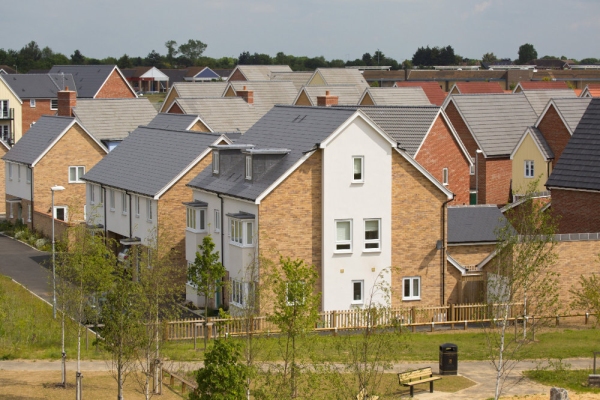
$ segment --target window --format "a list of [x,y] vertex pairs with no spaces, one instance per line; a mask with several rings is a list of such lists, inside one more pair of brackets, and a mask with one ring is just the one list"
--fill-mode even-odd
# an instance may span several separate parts
[[54,218],[63,221],[68,222],[68,208],[65,206],[55,206],[54,209]]
[[139,218],[140,212],[140,198],[139,196],[135,196],[135,213],[137,218]]
[[[4,142],[9,143],[10,141],[10,126],[8,125],[3,125],[1,126],[0,127],[0,140],[1,138]],[[0,111],[1,113],[1,109]]]
[[252,178],[252,157],[250,156],[246,156],[245,171],[245,179],[247,180],[251,180]]
[[230,301],[235,305],[239,307],[244,307],[247,305],[249,297],[252,293],[252,283],[248,282],[244,282],[236,279],[231,279],[230,282],[231,286]]
[[194,230],[196,230],[197,217],[196,216],[197,210],[192,208],[187,208],[187,228]]
[[214,175],[219,173],[219,151],[213,151],[212,154],[212,165]]
[[364,181],[364,157],[362,156],[356,156],[352,158],[353,160],[353,175],[352,182],[357,183],[365,182]]
[[364,251],[380,251],[380,219],[370,219],[365,221],[365,244]]
[[7,100],[0,100],[0,118],[9,118],[10,111],[9,110],[9,101]]
[[352,220],[341,220],[336,222],[336,244],[335,251],[340,253],[345,252],[352,252],[352,239],[351,241],[352,233]]
[[128,213],[128,197],[126,193],[124,192],[121,193],[122,201],[122,213],[125,215],[129,214]]
[[420,300],[420,277],[407,277],[403,279],[403,300]]
[[31,168],[27,167],[25,167],[26,169],[26,182],[27,184],[31,184],[32,174]]
[[151,199],[147,199],[146,202],[147,219],[148,221],[152,221],[153,219],[152,200]]
[[110,189],[109,194],[109,198],[110,210],[114,212],[115,210],[115,191],[112,189]]
[[10,180],[14,179],[12,178],[13,174],[12,175],[13,164],[9,162],[8,164],[7,162],[8,166],[8,174],[9,180]]
[[30,106],[31,108],[35,108],[36,106],[36,100],[34,99],[30,99]]
[[83,166],[70,166],[69,169],[69,183],[82,183],[84,182],[80,179],[85,173],[85,167]]
[[57,110],[58,108],[58,99],[51,99],[50,109],[53,110]]
[[363,299],[364,294],[363,292],[364,282],[363,280],[359,280],[355,281],[352,281],[352,304],[361,304],[365,301]]
[[449,176],[448,169],[449,168],[443,168],[442,173],[442,181],[443,185],[448,185]]
[[92,184],[88,184],[89,190],[90,203],[93,205],[95,204],[95,194],[94,185]]
[[17,165],[17,174],[18,182],[22,181],[21,180],[21,165]]
[[288,306],[291,306],[304,304],[306,296],[306,291],[307,289],[304,281],[296,281],[294,282],[288,282],[286,285],[286,292],[287,302]]
[[534,176],[534,161],[532,160],[525,160],[524,165],[524,170],[525,178],[533,178]]
[[253,222],[246,221],[232,218],[230,221],[230,243],[243,247],[253,246]]
[[216,209],[214,211],[214,231],[216,232],[220,232],[221,228],[221,215],[220,210]]
[[206,224],[205,219],[206,213],[206,209],[201,209],[189,207],[187,209],[187,228],[195,232],[206,231]]

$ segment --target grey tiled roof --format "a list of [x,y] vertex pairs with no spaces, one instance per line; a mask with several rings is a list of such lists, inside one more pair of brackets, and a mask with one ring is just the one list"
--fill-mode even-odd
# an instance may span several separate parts
[[192,97],[196,98],[205,97],[220,97],[222,96],[227,85],[227,82],[210,82],[202,83],[194,82],[196,83],[186,82],[179,82],[172,85],[174,91],[175,89],[180,97]]
[[118,146],[83,176],[84,180],[129,191],[148,196],[155,196],[162,190],[212,144],[220,137],[216,134],[185,131],[180,131],[139,127],[133,132]]
[[554,168],[546,184],[547,188],[556,187],[600,191],[600,98],[593,98],[564,150]]
[[566,89],[562,90],[526,90],[522,91],[528,100],[538,116],[541,114],[550,100],[550,99],[565,98],[575,98],[576,96],[575,92],[570,89]]
[[128,99],[78,99],[75,107],[73,111],[75,116],[90,133],[98,140],[122,140],[126,137],[139,126],[148,124],[156,115],[157,111],[147,98],[132,98]]
[[528,129],[531,133],[533,139],[541,150],[542,154],[546,160],[554,159],[554,154],[552,150],[541,132],[535,127],[529,127]]
[[272,75],[276,73],[283,72],[292,72],[291,68],[287,65],[239,65],[235,68],[241,71],[248,81],[259,81],[270,80]]
[[279,72],[271,74],[271,81],[289,81],[293,83],[297,90],[300,90],[303,86],[307,84],[308,81],[313,74],[313,72],[297,71],[292,72]]
[[179,98],[175,101],[186,114],[199,115],[203,121],[207,123],[214,132],[219,132],[238,131],[243,133],[247,130],[266,113],[266,110],[259,109],[246,103],[246,101],[239,97],[228,97],[224,98]]
[[376,105],[381,106],[427,106],[432,104],[421,87],[383,87],[381,88],[369,88],[365,90],[371,97]]
[[351,109],[324,107],[305,107],[277,106],[272,109],[251,128],[244,135],[236,144],[252,144],[257,149],[271,148],[289,149],[290,153],[280,156],[280,160],[258,179],[250,183],[245,180],[243,162],[227,174],[223,173],[219,176],[213,176],[210,165],[190,182],[189,186],[253,201],[309,151],[330,135],[356,111]]
[[552,100],[557,110],[567,124],[567,127],[571,133],[573,132],[579,123],[590,102],[591,98],[560,98]]
[[265,113],[277,104],[287,105],[291,105],[298,92],[292,81],[253,81],[249,82],[239,81],[231,81],[230,84],[236,92],[243,89],[244,86],[249,90],[253,91],[253,107],[263,109]]
[[486,94],[464,95],[450,95],[446,102],[453,101],[464,118],[465,122],[484,152],[486,156],[506,156],[510,155],[525,131],[526,127],[534,125],[537,119],[537,115],[524,95],[520,94]]
[[72,91],[75,86],[72,75],[68,74],[16,74],[0,75],[0,79],[2,79],[6,82],[19,98],[24,99],[56,99],[58,91],[62,90],[68,86]]
[[359,70],[355,69],[337,68],[318,68],[314,74],[316,75],[320,74],[327,85],[354,85],[361,91],[369,87],[369,85]]
[[496,242],[496,230],[504,226],[509,222],[498,207],[494,205],[481,205],[479,206],[448,206],[448,244],[487,242]]
[[61,65],[57,66],[53,66],[49,73],[59,74],[63,73],[72,75],[75,82],[77,93],[79,98],[93,98],[101,88],[110,75],[117,67],[114,65]]
[[72,117],[42,116],[28,131],[11,149],[3,158],[5,160],[30,165],[34,163],[44,152],[60,134],[64,132],[76,119]]
[[191,126],[198,119],[198,115],[188,114],[181,114],[159,113],[147,124],[148,127],[164,129],[177,130],[188,130]]
[[338,96],[338,105],[356,105],[358,102],[362,94],[362,90],[359,90],[355,85],[328,85],[326,86],[306,86],[301,89],[309,98],[313,106],[317,106],[317,96],[325,96],[327,90],[333,96]]

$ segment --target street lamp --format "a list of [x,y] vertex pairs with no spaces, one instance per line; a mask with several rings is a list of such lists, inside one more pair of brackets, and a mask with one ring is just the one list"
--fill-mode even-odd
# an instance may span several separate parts
[[52,209],[51,207],[52,219],[52,263],[53,285],[53,318],[56,319],[56,287],[55,266],[55,222],[54,224],[55,219],[54,200],[54,192],[66,190],[63,186],[56,185],[49,188],[51,189]]

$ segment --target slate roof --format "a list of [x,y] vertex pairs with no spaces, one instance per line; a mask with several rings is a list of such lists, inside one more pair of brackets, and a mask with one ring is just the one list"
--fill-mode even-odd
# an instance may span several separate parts
[[170,86],[172,86],[176,83],[181,82],[183,82],[188,70],[186,69],[161,69],[161,72],[168,76]]
[[567,188],[587,190],[600,191],[600,99],[593,98],[553,170],[546,184],[546,188]]
[[491,242],[496,242],[496,237],[495,230],[504,226],[509,222],[496,205],[473,205],[471,206],[448,206],[447,212],[448,218],[448,244],[472,243]]
[[314,75],[321,75],[321,76],[327,85],[354,85],[360,89],[365,89],[369,87],[369,85],[359,70],[355,69],[337,68],[318,68],[314,73]]
[[72,75],[75,82],[77,93],[79,98],[94,98],[112,72],[118,68],[114,65],[59,65],[57,66],[53,66],[49,73],[54,74],[58,74],[63,73]]
[[367,88],[363,94],[363,98],[368,93],[375,104],[381,106],[411,106],[432,105],[424,91],[421,87],[380,87],[378,88]]
[[297,71],[292,72],[279,72],[271,74],[271,81],[289,81],[293,83],[297,90],[299,90],[306,85],[308,81],[313,74],[313,72]]
[[122,140],[140,125],[146,125],[157,115],[157,111],[147,98],[125,98],[123,99],[78,99],[75,107],[73,110],[74,115],[89,132],[98,140]]
[[440,85],[436,82],[407,81],[400,82],[396,82],[396,87],[421,87],[427,96],[431,104],[439,106],[443,104],[446,98],[446,93],[441,89]]
[[446,102],[453,101],[479,145],[487,157],[494,156],[509,156],[520,139],[526,127],[534,125],[537,119],[537,115],[524,94],[518,94],[486,94],[464,95],[451,95]]
[[159,113],[147,124],[148,127],[155,128],[173,130],[187,130],[200,118],[196,115],[190,114],[181,114]]
[[10,74],[0,76],[15,93],[21,99],[57,99],[57,92],[67,86],[74,91],[75,83],[72,75],[68,74],[63,75],[59,74]]
[[16,144],[3,157],[4,160],[28,165],[32,165],[48,148],[69,126],[75,122],[75,118],[71,117],[45,116],[41,116],[40,118]]
[[271,149],[276,148],[289,149],[290,153],[281,156],[278,162],[259,178],[251,183],[245,180],[243,163],[237,168],[233,168],[231,173],[213,176],[211,165],[204,170],[187,185],[192,187],[254,201],[260,195],[309,151],[315,149],[315,145],[321,142],[334,132],[339,126],[354,114],[355,110],[342,108],[328,107],[307,107],[277,106],[272,109],[251,128],[244,135],[236,144],[252,144],[257,149]]
[[247,103],[240,97],[221,97],[217,98],[179,98],[174,101],[186,114],[198,115],[210,128],[213,132],[229,132],[236,131],[244,133],[257,121],[265,114],[267,110],[259,109]]
[[192,97],[196,98],[205,97],[221,97],[223,94],[227,86],[227,82],[208,82],[204,83],[186,82],[177,82],[172,85],[173,90],[177,90],[176,91],[180,98],[183,97]]
[[[571,133],[575,130],[587,108],[592,98],[558,98],[551,100],[557,111],[562,117]],[[538,120],[538,126],[539,124],[541,120]],[[540,118],[544,118],[541,115]]]
[[[327,90],[333,96],[338,96],[338,105],[357,105],[362,93],[355,85],[328,85],[326,86],[305,86],[300,91],[306,93],[310,100],[312,105],[317,106],[317,96],[325,96]],[[297,101],[300,96],[299,92],[295,100]]]
[[454,88],[456,88],[459,94],[497,93],[504,93],[502,87],[499,82],[456,82],[452,89],[448,92],[452,93]]
[[139,127],[133,132],[118,146],[108,154],[88,172],[84,175],[83,180],[130,191],[139,194],[153,197],[159,194],[170,183],[189,166],[212,144],[221,136],[218,134]]
[[570,89],[565,89],[561,90],[526,90],[522,91],[538,116],[541,114],[551,99],[564,98],[575,98],[577,97],[574,91]]
[[275,73],[284,72],[292,72],[292,69],[287,65],[239,65],[231,72],[230,78],[234,71],[239,70],[246,77],[247,81],[261,81],[270,80],[272,75]]
[[230,84],[236,92],[243,89],[244,85],[249,90],[253,90],[253,106],[256,108],[264,109],[264,112],[269,111],[275,104],[291,105],[295,98],[298,92],[292,81],[252,81],[248,82],[240,81],[231,81]]

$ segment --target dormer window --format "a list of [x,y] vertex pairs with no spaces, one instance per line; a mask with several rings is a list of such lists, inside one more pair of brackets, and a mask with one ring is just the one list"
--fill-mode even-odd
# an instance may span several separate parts
[[219,151],[217,150],[213,150],[212,153],[212,164],[213,174],[218,174],[219,172]]
[[205,232],[206,230],[206,216],[208,203],[196,200],[192,202],[183,203],[187,208],[187,216],[186,220],[187,222],[186,226],[188,231],[196,233]]
[[245,179],[248,180],[252,180],[252,156],[247,155],[245,159]]
[[232,214],[227,214],[230,220],[229,230],[230,244],[241,247],[250,247],[254,246],[254,222],[255,218],[254,214],[243,212]]

